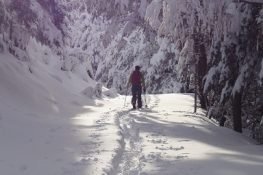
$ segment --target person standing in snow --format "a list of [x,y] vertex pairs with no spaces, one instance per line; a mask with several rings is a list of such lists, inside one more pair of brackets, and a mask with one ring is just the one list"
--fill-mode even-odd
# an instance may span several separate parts
[[144,77],[142,73],[140,71],[141,66],[135,66],[135,69],[130,76],[128,83],[127,89],[130,85],[131,83],[132,87],[132,101],[133,109],[136,109],[136,103],[137,101],[137,106],[138,108],[142,108],[142,97],[141,99],[142,90],[143,90],[145,94],[145,90],[146,92]]

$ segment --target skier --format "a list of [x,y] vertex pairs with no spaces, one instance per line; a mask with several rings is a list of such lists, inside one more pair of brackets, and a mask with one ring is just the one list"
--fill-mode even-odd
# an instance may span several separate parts
[[131,85],[130,84],[132,85],[132,101],[133,109],[136,109],[136,103],[137,101],[137,106],[138,108],[142,108],[142,97],[141,99],[142,90],[143,90],[145,94],[146,91],[144,77],[142,73],[140,71],[141,66],[135,66],[135,69],[130,76],[128,83],[127,88]]

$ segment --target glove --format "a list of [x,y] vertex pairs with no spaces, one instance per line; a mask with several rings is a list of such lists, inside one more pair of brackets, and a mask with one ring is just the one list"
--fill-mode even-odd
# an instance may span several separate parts
[[146,88],[144,86],[143,90],[144,94],[146,92]]

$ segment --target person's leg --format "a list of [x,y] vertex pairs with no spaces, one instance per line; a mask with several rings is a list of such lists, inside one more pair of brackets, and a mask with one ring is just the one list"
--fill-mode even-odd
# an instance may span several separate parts
[[142,88],[140,85],[138,88],[137,95],[138,100],[137,98],[138,108],[142,108],[142,97],[141,99],[142,92]]
[[136,92],[136,87],[134,86],[132,86],[132,103],[133,109],[136,109],[136,100],[137,92],[136,94],[137,90]]

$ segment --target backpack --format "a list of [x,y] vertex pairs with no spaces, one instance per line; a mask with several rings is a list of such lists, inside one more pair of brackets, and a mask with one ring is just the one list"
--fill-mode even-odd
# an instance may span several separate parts
[[132,73],[131,77],[131,81],[132,85],[141,85],[141,78],[142,76],[140,71],[136,71],[136,70]]

